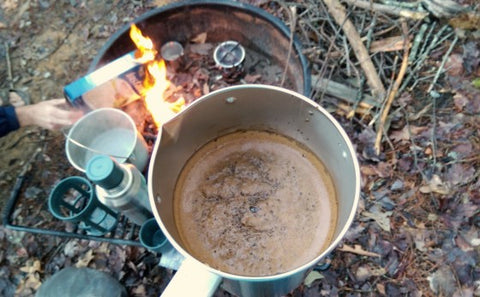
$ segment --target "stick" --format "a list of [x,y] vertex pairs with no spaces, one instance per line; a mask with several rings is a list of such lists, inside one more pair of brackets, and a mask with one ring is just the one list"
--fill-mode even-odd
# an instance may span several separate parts
[[377,253],[372,252],[364,251],[360,245],[355,245],[352,247],[348,245],[344,244],[343,245],[343,246],[337,249],[339,250],[339,251],[352,253],[364,256],[373,257],[381,257],[381,255]]
[[[409,74],[405,80],[400,88],[400,92],[404,91],[403,90],[408,84],[413,77],[423,65],[423,64],[428,57],[431,52],[437,45],[438,44],[444,41],[445,39],[450,37],[449,33],[443,38],[439,41],[440,35],[444,35],[444,31],[448,28],[448,25],[445,25],[438,31],[430,42],[424,42],[424,44],[425,48],[422,48],[422,51],[420,56],[416,62],[414,67],[413,70],[409,71]],[[428,41],[428,37],[424,39]],[[428,46],[425,45],[428,43]]]
[[[331,80],[325,79],[315,75],[312,75],[312,89],[319,90],[324,92],[329,95],[337,98],[342,99],[351,103],[357,103],[357,98],[358,90],[337,82]],[[365,105],[366,108],[376,107],[379,108],[380,104],[372,97],[368,95],[364,95],[361,103]]]
[[7,65],[7,68],[8,82],[10,90],[12,90],[14,89],[13,80],[12,70],[11,66],[11,62],[9,52],[9,46],[8,42],[6,42],[4,43],[5,49],[5,57]]
[[357,58],[358,59],[367,79],[368,84],[372,90],[373,95],[378,101],[382,101],[386,92],[367,50],[362,42],[359,34],[356,30],[352,22],[348,19],[344,8],[338,0],[323,0],[328,9],[329,12],[333,17],[337,23],[343,30],[351,45]]
[[290,13],[289,12],[290,18],[290,33],[289,48],[287,56],[286,65],[284,69],[280,86],[283,86],[285,81],[288,67],[291,55],[293,44],[294,36],[297,20],[297,10],[295,6],[292,6],[289,10],[287,9]]
[[431,92],[439,77],[441,73],[444,68],[446,62],[458,40],[458,36],[456,34],[455,37],[446,53],[438,70],[430,86],[427,91],[429,93]]
[[386,103],[381,115],[380,122],[378,128],[374,147],[377,155],[381,154],[380,153],[380,148],[381,140],[383,135],[385,123],[389,113],[393,100],[397,94],[401,84],[407,68],[408,64],[409,49],[408,44],[409,43],[408,36],[408,30],[407,25],[405,21],[402,21],[402,27],[405,35],[404,44],[404,51],[402,64],[400,68],[399,73],[396,79],[392,89],[389,95]]
[[398,16],[415,20],[422,20],[429,15],[427,12],[422,12],[404,9],[398,7],[381,4],[375,3],[370,2],[372,1],[354,0],[347,0],[346,2],[350,4],[360,8],[369,9],[380,12],[384,13]]
[[420,45],[424,40],[425,33],[428,28],[428,25],[425,23],[421,25],[419,31],[416,35],[413,42],[413,45],[412,45],[409,57],[409,62],[414,62],[416,58],[417,53]]

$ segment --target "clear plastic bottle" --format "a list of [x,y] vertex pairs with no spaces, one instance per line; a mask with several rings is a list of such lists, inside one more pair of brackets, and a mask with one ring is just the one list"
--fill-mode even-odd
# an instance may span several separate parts
[[147,185],[144,177],[138,169],[134,165],[126,163],[121,164],[107,155],[98,155],[91,158],[88,163],[86,169],[86,175],[92,182],[96,184],[95,189],[98,200],[110,208],[118,211],[134,223],[140,225],[153,216],[151,210],[148,195]]

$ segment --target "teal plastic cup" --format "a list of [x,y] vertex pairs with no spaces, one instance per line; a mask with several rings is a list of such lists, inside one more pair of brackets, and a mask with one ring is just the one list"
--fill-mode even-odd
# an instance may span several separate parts
[[139,239],[143,246],[149,250],[154,252],[161,253],[167,245],[168,240],[161,230],[158,224],[154,218],[150,218],[142,224],[139,234]]

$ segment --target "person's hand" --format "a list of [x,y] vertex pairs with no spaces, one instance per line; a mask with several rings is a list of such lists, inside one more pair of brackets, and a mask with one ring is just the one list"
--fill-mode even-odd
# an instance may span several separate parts
[[58,130],[64,127],[72,125],[84,114],[80,111],[73,108],[67,103],[65,99],[50,99],[52,100],[43,101],[35,104],[18,107],[16,109],[17,118],[21,127],[30,125],[34,125],[51,130]]

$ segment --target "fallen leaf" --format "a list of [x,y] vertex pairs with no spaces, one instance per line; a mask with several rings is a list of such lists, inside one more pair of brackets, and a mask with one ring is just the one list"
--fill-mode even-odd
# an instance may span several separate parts
[[64,254],[68,257],[72,257],[77,254],[79,250],[78,241],[74,240],[69,240],[65,245],[64,250]]
[[425,126],[417,126],[411,125],[409,126],[405,125],[402,129],[402,130],[393,131],[390,136],[390,138],[393,142],[408,141],[411,139],[411,136],[415,136],[422,132],[427,130],[429,128]]
[[29,275],[21,281],[17,288],[15,297],[16,296],[32,296],[33,294],[32,290],[35,291],[40,287],[42,283],[40,280],[39,276],[36,272],[35,274],[31,274]]
[[372,144],[375,142],[376,134],[371,127],[366,127],[368,128],[361,130],[363,131],[358,134],[358,141],[363,144]]
[[87,267],[91,260],[92,261],[94,258],[93,251],[94,250],[90,249],[85,254],[80,257],[75,265],[75,267],[79,268],[83,267]]
[[390,232],[391,228],[390,227],[390,221],[389,217],[392,215],[392,211],[387,211],[383,212],[379,210],[375,210],[377,211],[371,212],[366,211],[362,212],[363,217],[364,216],[373,219],[382,229],[388,232]]
[[203,94],[206,95],[206,94],[210,93],[210,89],[208,83],[205,83],[203,86]]
[[[464,44],[463,45],[463,59],[464,61],[463,65],[467,73],[470,74],[474,72],[478,67],[479,63],[480,51],[479,47],[478,42],[474,41],[469,41]],[[479,20],[480,22],[480,14],[478,14]]]
[[386,293],[385,286],[382,284],[381,283],[377,283],[376,287],[379,293],[383,295],[387,294]]
[[41,262],[38,260],[34,260],[33,262],[29,261],[28,260],[27,265],[20,268],[20,271],[24,272],[28,274],[32,274],[36,272],[40,272],[42,271],[41,266]]
[[362,282],[366,281],[369,277],[374,276],[381,276],[386,274],[386,270],[382,267],[378,268],[372,268],[367,265],[363,265],[358,267],[355,273],[355,277],[357,281]]
[[473,178],[476,172],[476,171],[473,166],[469,164],[465,164],[465,165],[457,163],[451,166],[448,170],[446,175],[449,184],[454,186],[460,184],[468,182]]
[[145,286],[142,284],[139,285],[132,289],[132,295],[135,296],[147,296],[147,294]]
[[438,296],[452,296],[453,293],[456,287],[456,281],[453,273],[451,269],[447,266],[442,266],[435,272],[429,276],[427,278],[429,282],[431,290]]
[[451,149],[451,152],[455,152],[456,154],[457,159],[460,159],[471,156],[473,152],[473,146],[471,142],[470,141],[466,141],[468,142],[461,143],[455,146]]
[[452,76],[457,76],[461,75],[464,71],[463,62],[463,58],[461,54],[451,54],[448,58],[445,64],[445,69],[447,69],[447,73]]
[[451,296],[454,297],[468,297],[479,296],[478,292],[474,292],[474,291],[473,287],[466,287],[468,288],[463,288],[457,289],[455,293]]
[[191,39],[191,42],[199,44],[205,43],[207,38],[207,34],[206,32],[202,32]]
[[409,229],[409,233],[413,236],[413,240],[415,245],[415,248],[422,252],[426,252],[427,250],[426,245],[426,241],[429,235],[429,232],[423,229],[419,229],[424,225],[420,225],[419,228],[413,229]]
[[208,55],[212,52],[213,48],[213,45],[209,43],[201,43],[199,44],[194,44],[190,45],[190,51],[193,53],[204,56]]
[[442,182],[442,181],[438,175],[433,175],[432,179],[428,182],[428,184],[421,187],[419,188],[420,192],[425,194],[430,193],[436,193],[444,195],[448,195],[450,193],[450,189],[449,186]]
[[314,281],[321,279],[325,278],[324,277],[322,274],[315,270],[312,270],[306,277],[304,281],[304,284],[308,287],[310,287]]
[[370,270],[367,265],[361,265],[363,266],[359,266],[355,272],[355,277],[357,281],[362,283],[366,281],[368,278],[372,276]]
[[470,12],[462,14],[459,15],[449,19],[449,23],[452,27],[466,30],[471,29],[478,29],[480,26],[480,14],[479,14],[474,11],[470,11]]
[[261,80],[262,75],[260,74],[253,75],[249,74],[246,74],[244,78],[245,82],[250,83],[256,83],[260,78]]
[[469,99],[464,95],[460,93],[456,93],[453,97],[455,106],[456,107],[458,111],[462,111],[467,104],[469,103]]
[[173,2],[175,1],[173,0],[153,0],[153,2],[151,4],[158,7],[164,6]]

